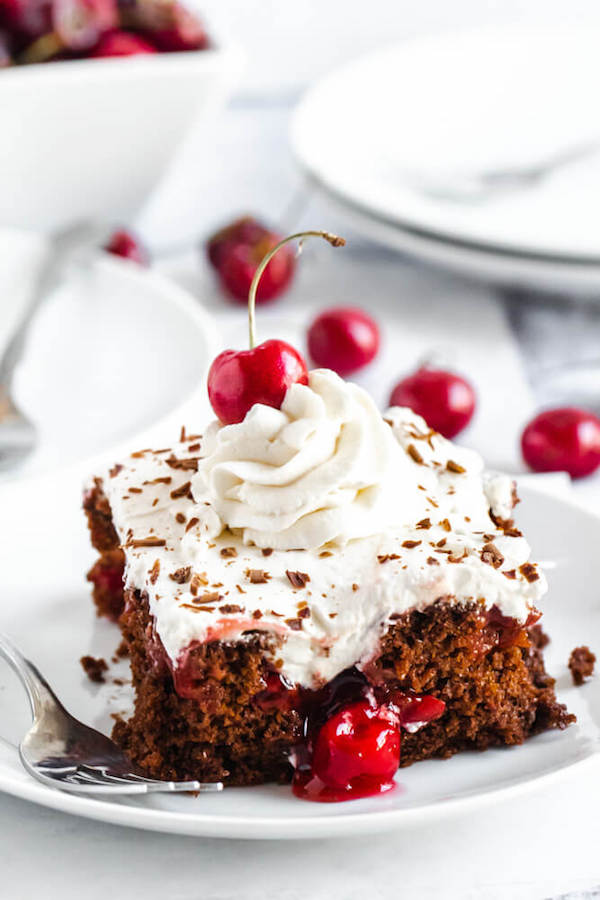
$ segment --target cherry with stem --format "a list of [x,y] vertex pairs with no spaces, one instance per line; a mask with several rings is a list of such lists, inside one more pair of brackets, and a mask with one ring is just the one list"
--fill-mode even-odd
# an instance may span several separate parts
[[285,245],[294,240],[300,240],[300,246],[307,237],[322,237],[334,247],[345,246],[345,239],[325,231],[310,230],[293,234],[278,242],[264,257],[257,268],[251,283],[248,298],[249,349],[244,351],[225,350],[212,363],[208,376],[208,392],[211,405],[218,418],[225,424],[240,423],[252,406],[259,403],[279,409],[288,389],[294,383],[308,384],[308,371],[305,361],[295,348],[281,340],[269,340],[257,345],[255,314],[257,289],[262,275],[274,255]]

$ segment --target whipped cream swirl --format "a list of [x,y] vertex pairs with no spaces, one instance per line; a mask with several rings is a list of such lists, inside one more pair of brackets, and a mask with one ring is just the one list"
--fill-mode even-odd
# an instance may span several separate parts
[[280,411],[257,403],[240,424],[223,426],[215,422],[204,436],[204,458],[192,483],[193,494],[199,500],[208,498],[224,527],[241,530],[244,543],[277,550],[314,549],[332,541],[338,544],[384,532],[388,526],[409,522],[422,505],[411,464],[368,394],[358,386],[345,381],[329,370],[311,371],[308,385],[294,384],[287,393]]

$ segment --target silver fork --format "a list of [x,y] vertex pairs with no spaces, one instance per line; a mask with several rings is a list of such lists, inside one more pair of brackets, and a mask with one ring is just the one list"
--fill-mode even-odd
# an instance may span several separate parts
[[34,450],[37,440],[35,426],[18,408],[12,396],[12,386],[15,370],[22,356],[30,326],[41,304],[60,280],[66,263],[79,257],[84,261],[91,251],[98,249],[105,244],[109,237],[112,229],[107,226],[81,222],[70,226],[53,236],[46,258],[36,277],[29,301],[0,359],[0,470],[4,470],[19,464]]
[[34,665],[23,656],[5,636],[0,635],[0,653],[13,669],[26,689],[33,714],[33,724],[20,743],[19,754],[25,769],[35,778],[44,784],[72,793],[120,795],[156,792],[215,792],[223,789],[221,781],[214,783],[163,781],[146,777],[143,772],[129,760],[111,739],[75,719],[61,704],[45,679]]

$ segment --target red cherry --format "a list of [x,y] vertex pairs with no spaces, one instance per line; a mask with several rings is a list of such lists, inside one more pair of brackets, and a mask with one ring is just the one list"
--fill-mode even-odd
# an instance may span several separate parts
[[[142,54],[153,54],[158,52],[156,48],[141,36],[131,32],[116,30],[104,34],[89,55],[92,58],[118,57]],[[118,251],[110,251],[129,258],[134,258],[125,253],[118,253]]]
[[110,253],[127,259],[140,265],[147,266],[150,260],[148,252],[134,235],[125,230],[117,230],[111,237],[109,242],[106,246],[106,251]]
[[226,253],[227,246],[231,244],[255,244],[262,240],[270,234],[269,229],[251,216],[245,216],[220,229],[210,237],[206,245],[207,256],[212,266],[218,269]]
[[474,390],[466,380],[453,373],[424,367],[402,380],[394,387],[390,400],[390,405],[408,407],[424,418],[428,426],[449,439],[455,436],[467,426],[475,412],[476,400]]
[[[227,294],[232,298],[241,302],[246,302],[251,284],[259,265],[266,254],[278,244],[280,237],[273,232],[267,232],[254,242],[231,240],[225,243],[217,254],[220,260],[217,269],[219,279]],[[265,270],[257,290],[256,299],[257,305],[274,299],[282,293],[291,281],[295,268],[295,258],[292,250],[285,245],[271,260]]]
[[116,0],[54,0],[52,9],[54,29],[65,48],[77,52],[89,51],[99,40],[104,33],[117,27],[118,21],[118,14]]
[[151,38],[158,48],[164,52],[177,52],[203,50],[209,46],[209,40],[202,24],[196,15],[191,11],[178,3],[173,3],[168,5],[171,11],[171,20],[166,27],[151,31]]
[[550,410],[541,413],[529,423],[522,434],[521,443],[523,456],[528,465],[533,469],[540,472],[557,471],[566,471],[574,478],[584,477],[595,471],[600,465],[600,420],[592,414],[580,409],[567,407]]
[[0,68],[11,66],[11,50],[10,52],[11,43],[8,34],[2,30],[0,30]]
[[35,39],[52,30],[52,0],[0,0],[0,27],[5,28],[10,33],[29,39]]
[[342,376],[349,375],[371,362],[378,352],[380,340],[378,325],[368,314],[357,308],[340,307],[324,311],[314,321],[308,331],[308,344],[309,354],[316,364],[333,370]]
[[359,701],[345,707],[328,719],[319,732],[315,742],[312,764],[312,772],[326,786],[351,791],[353,787],[364,788],[369,781],[374,786],[391,782],[399,766],[400,754],[400,733],[397,718],[385,707],[371,707],[367,701]]
[[268,340],[250,350],[242,351],[225,350],[214,360],[208,374],[208,388],[209,400],[216,415],[225,424],[240,423],[252,406],[257,403],[280,408],[288,388],[295,383],[308,384],[308,374],[306,364],[300,355],[292,346],[281,340]]

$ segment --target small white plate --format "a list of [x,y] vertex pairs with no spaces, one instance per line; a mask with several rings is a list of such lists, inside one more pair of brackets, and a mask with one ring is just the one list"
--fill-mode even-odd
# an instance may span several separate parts
[[326,202],[336,208],[355,229],[366,237],[386,245],[406,255],[420,260],[442,270],[448,270],[488,284],[492,283],[505,288],[520,287],[549,292],[556,295],[562,292],[581,301],[595,304],[599,303],[600,271],[600,260],[580,261],[543,257],[525,253],[504,252],[484,244],[478,245],[400,226],[346,201],[317,182],[315,186]]
[[[48,297],[33,323],[24,358],[15,376],[14,393],[18,405],[39,429],[39,446],[21,467],[2,474],[3,481],[57,469],[106,451],[109,447],[123,443],[134,434],[145,433],[166,420],[183,422],[183,410],[197,396],[199,405],[205,393],[205,376],[216,346],[213,320],[190,294],[153,271],[103,253],[88,269],[67,271],[64,283]],[[2,230],[0,234],[0,348],[6,341],[27,298],[33,272],[45,254],[45,240],[25,232]]]
[[292,126],[292,144],[301,165],[338,198],[373,216],[414,233],[509,253],[528,254],[578,264],[600,263],[600,237],[595,227],[597,199],[600,188],[600,153],[554,172],[536,188],[508,193],[479,203],[436,200],[419,189],[420,182],[534,163],[554,155],[557,151],[600,139],[600,130],[593,115],[595,86],[600,75],[596,30],[588,27],[549,28],[538,24],[534,28],[491,28],[420,38],[389,47],[334,72],[310,90],[297,109]]
[[[600,631],[599,570],[600,520],[569,503],[526,489],[519,519],[531,539],[536,558],[552,563],[548,570],[550,591],[545,607],[545,625],[553,639],[546,652],[549,671],[557,677],[559,696],[578,717],[578,723],[563,732],[547,732],[516,748],[491,750],[483,754],[464,753],[446,761],[428,761],[398,772],[398,789],[389,795],[340,804],[312,804],[294,798],[288,786],[271,786],[226,789],[222,794],[192,797],[159,795],[113,801],[75,797],[47,788],[29,778],[21,767],[14,745],[28,725],[26,699],[9,669],[0,665],[0,790],[67,812],[114,823],[165,832],[236,838],[307,838],[345,836],[411,826],[495,802],[500,794],[508,797],[535,787],[542,789],[577,764],[597,765],[600,748],[600,682],[597,677],[584,687],[573,688],[566,664],[572,647],[597,640]],[[95,618],[83,574],[93,558],[80,511],[80,486],[76,477],[38,480],[0,487],[0,544],[2,550],[0,626],[40,667],[69,709],[78,717],[107,731],[112,723],[109,715],[129,708],[128,688],[113,683],[112,679],[124,673],[112,665],[107,684],[99,688],[86,679],[77,660],[88,653],[110,659],[119,642],[118,628]]]

